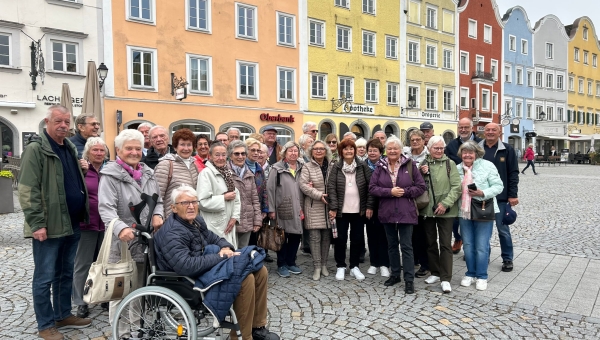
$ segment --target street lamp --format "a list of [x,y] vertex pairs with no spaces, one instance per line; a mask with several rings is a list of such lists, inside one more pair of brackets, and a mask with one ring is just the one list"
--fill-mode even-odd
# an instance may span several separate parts
[[104,63],[101,63],[97,70],[98,75],[99,79],[99,88],[102,89],[104,82],[108,74],[108,69]]
[[408,102],[406,103],[408,103],[408,107],[410,108],[414,108],[416,105],[416,100],[415,96],[409,96]]
[[542,110],[539,114],[539,120],[544,121],[546,117],[546,115]]

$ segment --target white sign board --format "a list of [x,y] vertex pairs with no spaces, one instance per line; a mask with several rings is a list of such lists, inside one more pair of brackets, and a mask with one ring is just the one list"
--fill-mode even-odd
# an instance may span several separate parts
[[186,98],[187,96],[187,92],[185,87],[183,88],[179,88],[175,90],[175,99],[178,100],[182,100]]
[[344,104],[344,111],[348,113],[355,113],[373,115],[375,114],[375,108],[372,106],[349,103]]

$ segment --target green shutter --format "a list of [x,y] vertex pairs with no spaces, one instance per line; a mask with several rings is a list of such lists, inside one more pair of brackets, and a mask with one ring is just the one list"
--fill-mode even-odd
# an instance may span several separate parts
[[571,121],[571,110],[567,110],[567,122],[570,123]]

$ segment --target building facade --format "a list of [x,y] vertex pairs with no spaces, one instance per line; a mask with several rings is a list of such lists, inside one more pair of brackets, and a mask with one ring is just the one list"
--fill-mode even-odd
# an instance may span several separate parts
[[[85,86],[86,61],[93,60],[98,64],[103,61],[102,28],[102,10],[95,0],[60,1],[42,0],[18,1],[0,0],[0,80],[0,142],[3,155],[20,155],[23,149],[24,140],[34,133],[40,134],[45,126],[44,120],[48,107],[60,103],[62,84],[68,82],[73,100],[74,116],[80,114]],[[37,74],[36,78],[30,75],[33,69]],[[32,42],[35,57],[32,58]],[[32,59],[35,65],[32,69]]]
[[534,82],[534,49],[533,34],[528,16],[522,7],[517,6],[508,10],[503,18],[504,26],[503,53],[504,77],[504,96],[500,119],[503,129],[503,141],[508,143],[514,147],[518,154],[523,154],[526,148],[525,143],[527,132],[533,132]]
[[[106,138],[109,145],[119,129],[133,128],[145,121],[165,126],[171,134],[178,129],[185,128],[214,137],[216,132],[235,126],[241,130],[243,138],[268,124],[277,127],[281,142],[296,138],[303,120],[299,105],[298,2],[268,0],[220,1],[198,0],[170,2],[154,0],[142,2],[131,0],[104,0],[105,46],[105,60],[113,65],[105,86],[105,112]],[[172,90],[173,78],[186,80],[187,99],[175,100]]]
[[500,106],[503,93],[503,83],[509,75],[503,75],[504,65],[502,57],[504,24],[499,14],[498,7],[495,0],[461,0],[458,5],[459,21],[459,58],[458,62],[459,72],[459,97],[460,117],[469,117],[474,120],[476,132],[482,132],[485,125],[490,122],[500,123],[499,117],[502,109]]

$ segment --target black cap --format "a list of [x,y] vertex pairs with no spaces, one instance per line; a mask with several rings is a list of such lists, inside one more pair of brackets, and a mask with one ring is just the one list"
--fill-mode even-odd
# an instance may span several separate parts
[[433,125],[429,122],[425,122],[420,125],[420,130],[429,130],[433,129]]

